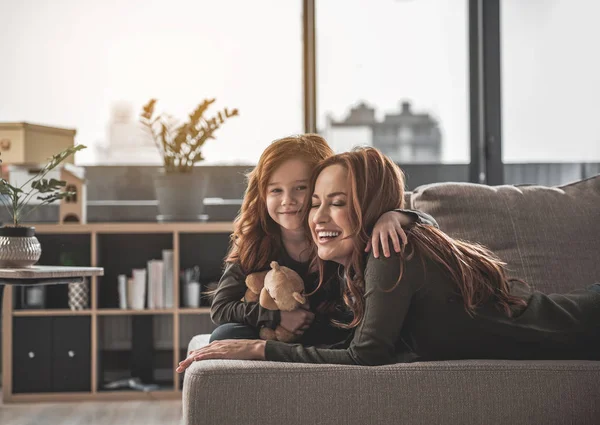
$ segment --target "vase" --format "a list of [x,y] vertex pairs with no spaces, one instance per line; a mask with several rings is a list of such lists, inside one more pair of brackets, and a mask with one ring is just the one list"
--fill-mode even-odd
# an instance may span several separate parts
[[154,181],[155,191],[158,204],[158,211],[157,220],[161,222],[192,221],[205,221],[209,218],[204,213],[204,200],[207,190],[209,182],[207,175],[196,170],[188,173],[169,173],[161,172],[155,176]]
[[68,303],[70,310],[83,310],[88,309],[89,303],[89,288],[86,281],[82,282],[70,283],[68,285]]
[[0,230],[0,267],[7,268],[23,268],[30,267],[38,262],[42,251],[39,241],[35,236],[35,227],[2,227]]

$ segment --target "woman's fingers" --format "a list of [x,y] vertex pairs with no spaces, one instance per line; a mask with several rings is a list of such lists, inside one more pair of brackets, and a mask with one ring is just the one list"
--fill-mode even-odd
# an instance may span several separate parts
[[182,373],[194,360],[194,357],[191,355],[186,358],[186,359],[179,363],[179,365],[177,369],[175,370],[179,373]]
[[381,233],[380,236],[380,240],[382,247],[383,253],[385,257],[389,257],[390,256],[389,243],[388,237],[386,233]]
[[406,245],[406,236],[405,234],[401,229],[398,233],[395,231],[390,232],[390,237],[391,237],[395,252],[400,252],[401,248],[400,238],[402,239],[402,243]]
[[379,253],[380,255],[379,248],[379,239],[375,231],[374,231],[370,242],[372,251],[375,258],[379,258]]
[[218,351],[214,350],[199,354],[193,358],[196,361],[212,359],[224,359],[228,357],[226,351]]
[[180,362],[176,370],[180,374],[195,361],[211,359],[237,359],[252,360],[263,359],[264,355],[257,352],[256,347],[262,341],[252,340],[222,340],[215,341],[197,350],[192,350],[186,359]]
[[180,373],[186,370],[196,359],[207,351],[211,352],[209,348],[214,347],[215,341],[206,346],[196,350],[189,351],[187,358],[180,362],[178,368],[175,370]]

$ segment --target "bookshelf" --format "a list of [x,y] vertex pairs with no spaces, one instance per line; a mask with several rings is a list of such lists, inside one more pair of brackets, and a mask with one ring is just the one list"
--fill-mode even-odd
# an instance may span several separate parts
[[[104,267],[104,276],[89,278],[89,310],[71,311],[68,307],[67,285],[47,286],[44,309],[24,309],[19,302],[19,287],[6,287],[3,308],[3,398],[5,403],[101,400],[177,399],[181,397],[182,376],[174,371],[186,352],[187,344],[194,335],[211,332],[214,327],[210,320],[210,309],[206,304],[196,308],[183,307],[179,270],[199,265],[202,271],[201,284],[218,280],[233,228],[232,222],[208,222],[204,223],[97,223],[81,225],[33,224],[43,249],[39,265],[59,265],[61,251],[76,252],[77,265]],[[158,258],[162,249],[173,249],[173,292],[174,308],[137,310],[118,308],[117,274],[131,274],[131,269],[145,267],[147,259]],[[104,387],[105,383],[135,375],[133,368],[139,368],[148,378],[142,380],[158,384],[158,390],[145,392],[128,389],[109,390]],[[52,350],[39,346],[37,351],[27,345],[45,342]],[[56,376],[42,377],[50,368]],[[62,352],[68,352],[71,358],[61,359]],[[30,355],[22,359],[23,348]],[[27,385],[39,381],[39,388]],[[69,374],[78,375],[69,382]],[[30,363],[39,368],[25,367]],[[67,349],[72,345],[77,345],[77,349]]]

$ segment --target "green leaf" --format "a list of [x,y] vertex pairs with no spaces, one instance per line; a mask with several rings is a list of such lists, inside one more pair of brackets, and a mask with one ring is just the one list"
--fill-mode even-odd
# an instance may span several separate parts
[[51,203],[59,199],[61,199],[67,196],[67,193],[52,193],[52,194],[45,196],[37,196],[38,201],[39,200],[46,201],[49,203]]
[[[46,203],[54,202],[56,200],[61,199],[68,195],[68,192],[60,192],[60,189],[66,186],[66,182],[61,180],[44,178],[49,172],[69,157],[79,151],[87,147],[84,145],[76,145],[68,148],[50,158],[48,163],[34,176],[21,187],[17,188],[11,185],[4,179],[0,179],[0,193],[9,197],[11,201],[9,208],[10,212],[14,218],[13,222],[15,226],[19,226],[19,221],[39,205],[37,205],[32,208],[28,207],[28,201],[37,194],[44,193],[51,193],[46,196],[38,196],[36,197]],[[32,187],[23,190],[30,182]]]
[[53,179],[47,180],[49,179],[42,179],[40,180],[35,180],[31,183],[32,188],[37,190],[41,193],[45,193],[56,190],[62,187],[66,186],[66,181],[59,180]]
[[0,179],[0,193],[2,194],[9,195],[11,198],[15,196],[18,196],[18,194],[23,193],[23,189],[19,188],[13,186],[4,179]]

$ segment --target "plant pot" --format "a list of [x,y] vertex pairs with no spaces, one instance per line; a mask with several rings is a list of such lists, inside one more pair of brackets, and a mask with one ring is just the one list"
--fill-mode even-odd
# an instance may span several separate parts
[[166,173],[162,172],[156,175],[154,181],[156,195],[158,202],[158,211],[157,220],[162,222],[167,221],[171,222],[176,221],[205,221],[209,218],[204,213],[204,200],[207,190],[209,182],[207,176],[202,175],[200,172],[195,171],[190,173]]
[[2,227],[0,230],[0,267],[7,268],[23,268],[32,266],[39,260],[42,251],[41,246],[38,240],[35,236],[35,228],[31,227]]

